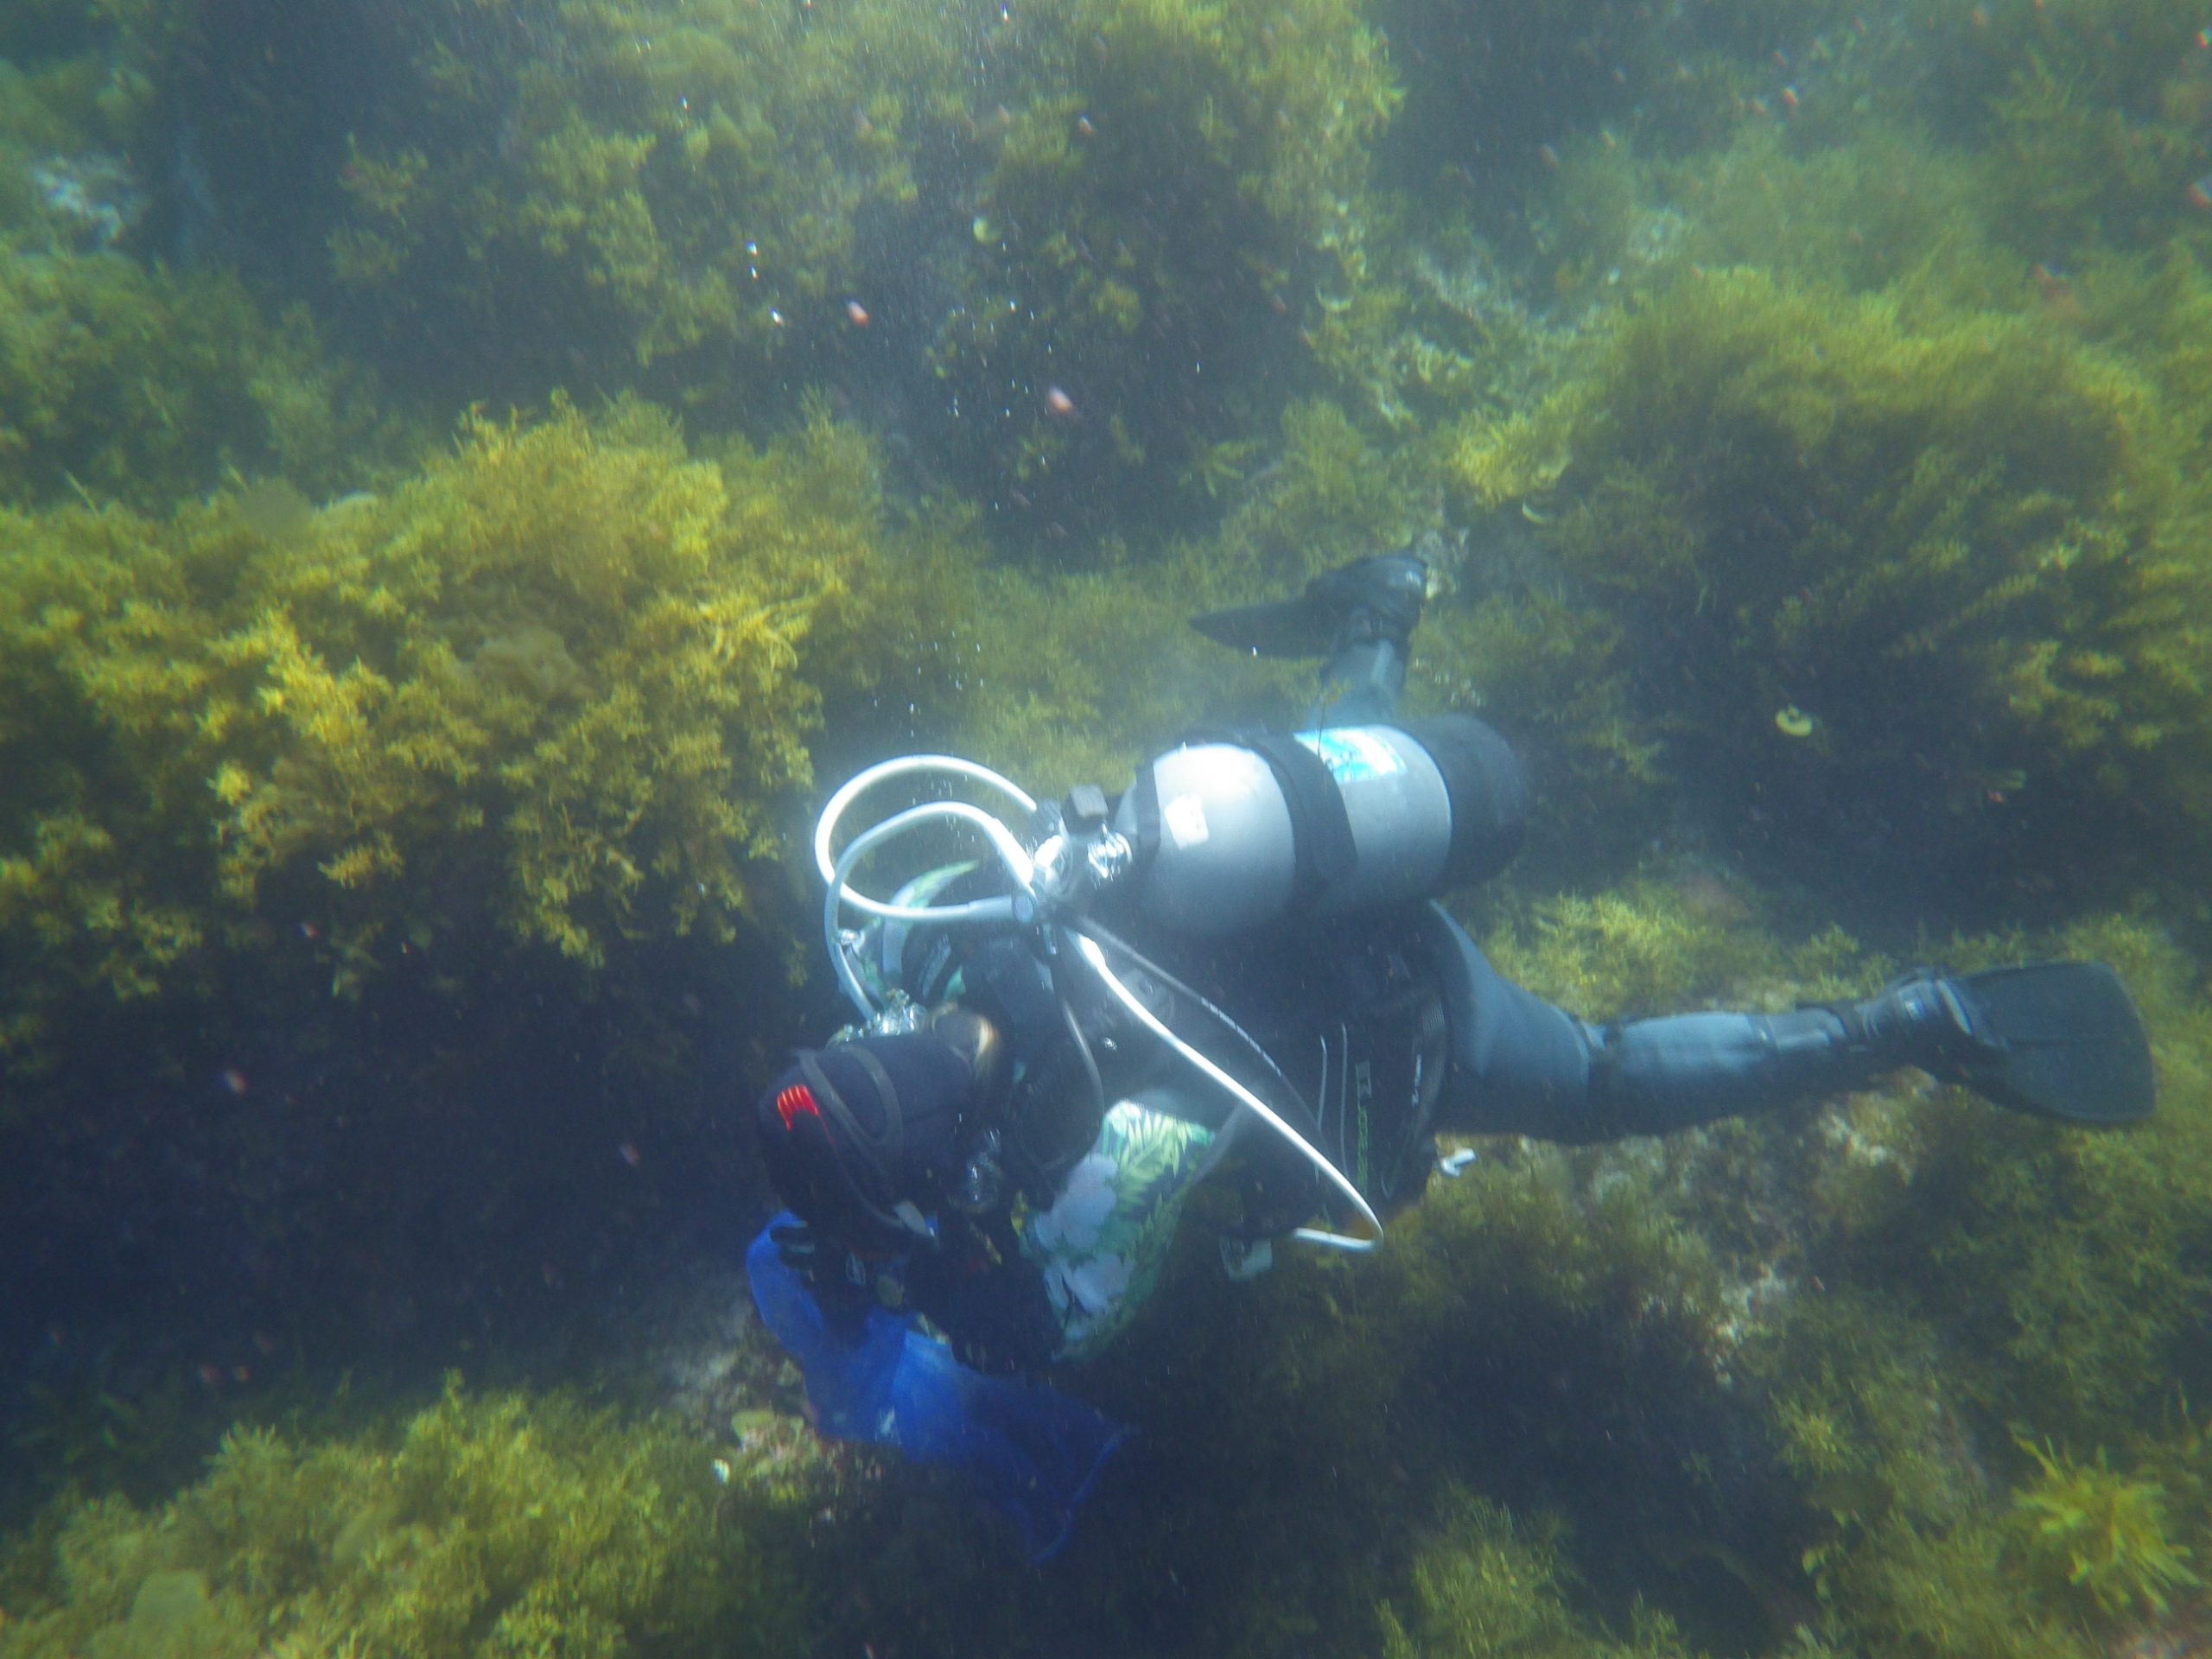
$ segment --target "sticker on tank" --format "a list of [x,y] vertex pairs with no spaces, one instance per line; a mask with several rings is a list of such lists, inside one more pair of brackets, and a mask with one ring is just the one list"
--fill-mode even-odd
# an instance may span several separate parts
[[1383,778],[1405,772],[1408,765],[1399,750],[1377,733],[1363,728],[1349,728],[1294,734],[1295,740],[1321,760],[1339,785],[1369,778]]

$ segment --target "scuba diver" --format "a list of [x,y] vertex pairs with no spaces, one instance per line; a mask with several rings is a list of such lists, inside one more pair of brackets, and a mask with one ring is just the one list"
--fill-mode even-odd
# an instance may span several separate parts
[[[1053,1553],[1120,1430],[1090,1408],[1034,1380],[1103,1348],[1154,1288],[1186,1198],[1204,1180],[1230,1189],[1237,1214],[1221,1236],[1224,1267],[1240,1278],[1265,1268],[1278,1240],[1364,1251],[1440,1169],[1435,1136],[1515,1134],[1576,1143],[1656,1134],[1841,1094],[1908,1066],[2011,1108],[2079,1125],[2123,1125],[2152,1109],[2152,1058],[2136,1011],[2115,975],[2096,963],[2037,963],[1961,976],[1917,969],[1868,997],[1772,1014],[1707,1012],[1592,1025],[1501,978],[1433,895],[1497,874],[1522,843],[1526,798],[1522,772],[1502,737],[1470,715],[1393,719],[1428,582],[1425,563],[1404,552],[1361,561],[1314,580],[1297,599],[1206,613],[1192,624],[1214,640],[1258,654],[1325,659],[1308,730],[1197,736],[1147,764],[1116,801],[1090,787],[1044,806],[970,761],[918,756],[869,768],[831,798],[815,833],[832,966],[861,1019],[823,1049],[804,1051],[760,1100],[754,1117],[766,1172],[790,1211],[755,1240],[747,1268],[766,1324],[801,1363],[819,1427],[957,1466],[1016,1522],[1034,1559]],[[877,783],[912,774],[963,777],[1005,794],[1027,817],[1019,829],[966,802],[935,801],[893,815],[833,852],[842,812]],[[950,823],[983,835],[993,856],[936,868],[880,901],[851,886],[853,868],[877,848]]]

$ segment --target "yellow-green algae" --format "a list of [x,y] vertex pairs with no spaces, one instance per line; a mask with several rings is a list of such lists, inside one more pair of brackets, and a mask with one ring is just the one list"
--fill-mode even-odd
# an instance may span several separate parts
[[596,964],[614,942],[645,931],[727,932],[749,900],[745,860],[777,846],[776,801],[810,778],[804,741],[818,704],[797,656],[810,621],[874,547],[873,472],[862,441],[820,422],[766,452],[733,445],[718,464],[692,460],[665,416],[628,404],[594,423],[563,404],[538,423],[471,418],[454,453],[390,494],[284,513],[267,496],[222,495],[156,521],[118,507],[0,518],[0,746],[15,784],[0,836],[0,936],[7,938],[6,1015],[16,1027],[73,987],[146,995],[199,951],[225,941],[251,948],[264,917],[311,925],[340,986],[352,982],[379,939],[466,925],[486,911],[515,937]]
[[808,1605],[792,1567],[792,1525],[804,1500],[717,1481],[703,1448],[673,1425],[591,1408],[564,1395],[471,1394],[453,1378],[438,1403],[390,1427],[319,1437],[270,1428],[233,1428],[199,1481],[152,1510],[117,1498],[64,1497],[0,1555],[0,1651],[15,1659],[68,1655],[115,1659],[245,1659],[251,1655],[564,1656],[712,1650],[779,1656],[807,1651]]
[[[490,374],[543,364],[518,391],[538,391],[555,363],[543,318],[573,317],[563,346],[601,377],[734,419],[786,391],[794,368],[898,407],[914,442],[1001,499],[1107,522],[1148,499],[1132,483],[1172,484],[1222,427],[1216,397],[1233,391],[1249,350],[1249,307],[1283,297],[1294,265],[1357,212],[1365,150],[1395,101],[1380,37],[1346,0],[1163,5],[1147,0],[1051,0],[1016,11],[979,3],[926,15],[883,1],[786,12],[728,1],[563,0],[521,25],[480,18],[467,40],[423,24],[413,83],[393,101],[416,117],[356,140],[338,181],[349,202],[330,241],[334,272],[401,353],[411,352],[426,311],[474,353],[512,345]],[[424,145],[422,132],[497,128],[499,144]],[[1119,497],[1079,493],[1110,481]]]
[[1688,1652],[1665,1617],[1639,1608],[1630,1641],[1611,1640],[1570,1607],[1566,1593],[1571,1578],[1560,1560],[1557,1518],[1540,1516],[1523,1521],[1492,1501],[1455,1491],[1450,1496],[1437,1540],[1417,1557],[1413,1567],[1414,1603],[1409,1621],[1387,1603],[1381,1611],[1385,1659],[1682,1659]]
[[2156,1478],[2113,1471],[2101,1447],[2090,1462],[2079,1461],[2063,1450],[2020,1438],[2017,1440],[2040,1472],[2014,1497],[2024,1549],[2038,1572],[2082,1596],[2106,1615],[2121,1614],[2139,1605],[2162,1616],[2169,1610],[2168,1596],[2201,1583],[2187,1563],[2192,1553],[2170,1538],[2164,1487]]
[[59,502],[123,501],[158,514],[179,499],[215,487],[235,468],[283,471],[310,492],[335,493],[353,483],[393,436],[371,410],[361,372],[327,359],[307,312],[296,309],[274,326],[264,323],[240,283],[223,275],[168,276],[118,254],[45,246],[41,237],[0,235],[0,502],[22,508]]
[[[2051,857],[2070,817],[2099,813],[2120,836],[2153,843],[2171,827],[2202,845],[2212,765],[2205,715],[2212,670],[2204,488],[2191,461],[2202,418],[2124,360],[2029,321],[1891,292],[1855,297],[1740,268],[1683,270],[1595,335],[1586,365],[1530,416],[1465,424],[1452,467],[1472,500],[1499,503],[1557,488],[1562,509],[1546,533],[1579,600],[1618,632],[1617,645],[1585,670],[1666,690],[1662,719],[1630,720],[1629,732],[1690,766],[1712,810],[1757,798],[1789,827],[1812,814],[1896,834],[1901,811],[1937,855],[2027,813]],[[1777,741],[1768,715],[1789,702],[1820,718],[1822,740],[1794,749]],[[1692,743],[1667,742],[1663,721],[1679,721]],[[2017,795],[1995,783],[2017,770],[2029,785]]]

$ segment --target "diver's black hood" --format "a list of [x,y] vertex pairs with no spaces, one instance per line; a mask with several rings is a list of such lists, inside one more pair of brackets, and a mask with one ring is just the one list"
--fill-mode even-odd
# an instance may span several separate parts
[[869,1251],[909,1248],[920,1240],[899,1206],[925,1214],[937,1210],[959,1171],[961,1120],[973,1084],[969,1063],[953,1046],[933,1034],[864,1038],[822,1050],[802,1050],[758,1103],[754,1119],[765,1163],[778,1193],[799,1217],[844,1244]]

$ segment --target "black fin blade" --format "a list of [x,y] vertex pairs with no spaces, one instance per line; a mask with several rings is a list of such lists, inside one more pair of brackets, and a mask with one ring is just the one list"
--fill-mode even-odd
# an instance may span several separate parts
[[2054,963],[2003,968],[1963,977],[1974,1007],[1978,1033],[1990,1046],[1972,1065],[1972,1087],[2001,1104],[2063,1121],[2088,1126],[2116,1126],[2142,1119],[2154,1109],[2155,1081],[2152,1054],[2138,1012],[2116,973],[2101,963]]
[[1225,645],[1272,658],[1298,658],[1322,656],[1328,651],[1337,619],[1326,607],[1315,603],[1310,592],[1295,599],[1231,607],[1202,613],[1191,619],[1191,626],[1208,638]]

